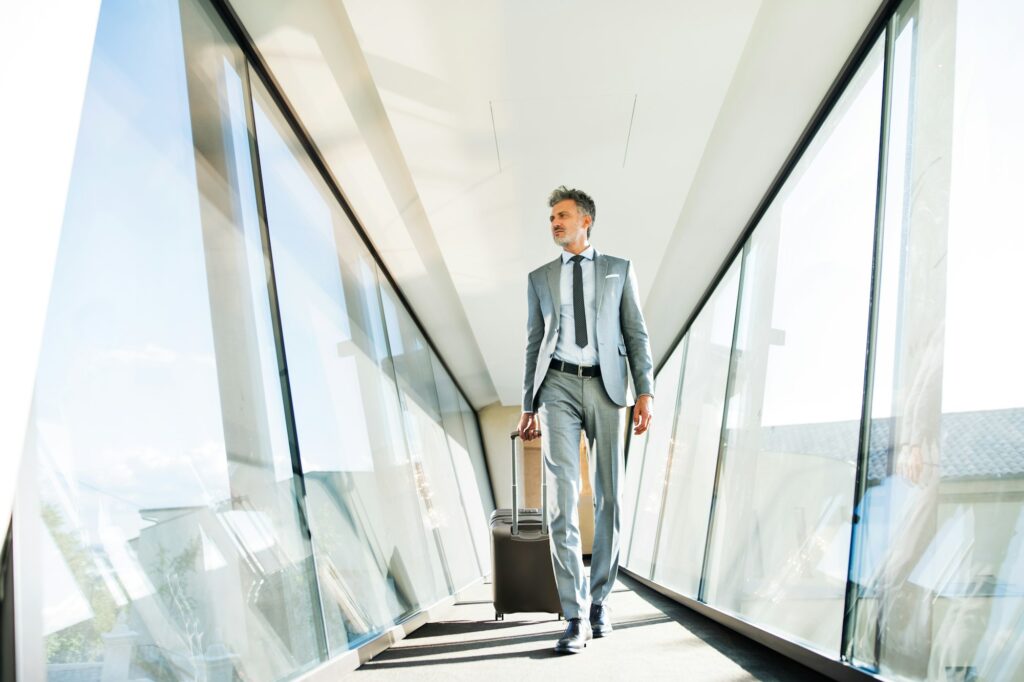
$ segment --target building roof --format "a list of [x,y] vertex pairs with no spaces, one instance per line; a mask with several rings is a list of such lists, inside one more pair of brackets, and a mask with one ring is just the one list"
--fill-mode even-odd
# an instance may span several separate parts
[[[942,414],[939,440],[941,479],[985,479],[1009,477],[1024,477],[1024,408]],[[765,427],[761,450],[765,452],[791,452],[856,462],[860,423],[856,421],[811,424]],[[878,480],[885,477],[893,449],[892,418],[872,420],[868,474],[869,480]]]

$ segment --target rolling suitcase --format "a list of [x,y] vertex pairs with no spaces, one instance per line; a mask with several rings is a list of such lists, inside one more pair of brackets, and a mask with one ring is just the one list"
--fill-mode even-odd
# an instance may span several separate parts
[[541,467],[542,509],[520,510],[518,496],[516,442],[519,432],[513,431],[511,435],[512,447],[512,509],[496,509],[490,517],[492,560],[492,572],[493,600],[496,620],[503,620],[506,613],[533,612],[547,612],[562,615],[552,564],[546,516],[547,487],[543,463]]

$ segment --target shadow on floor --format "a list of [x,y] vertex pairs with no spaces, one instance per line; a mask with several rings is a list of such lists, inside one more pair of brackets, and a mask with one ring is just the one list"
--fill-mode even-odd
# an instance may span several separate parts
[[[448,665],[455,663],[491,662],[501,660],[530,659],[534,660],[558,658],[562,656],[553,650],[552,642],[562,630],[558,628],[552,631],[525,635],[483,639],[466,642],[433,645],[409,646],[391,649],[372,661],[366,663],[363,667],[381,670],[408,668],[417,668],[434,665]],[[618,628],[640,627],[670,621],[668,617],[656,617],[624,622],[615,626]],[[497,646],[504,646],[534,642],[542,643],[538,648],[513,652],[494,652],[490,650]],[[430,636],[450,634],[446,624],[435,623]],[[481,630],[479,622],[451,624],[473,626],[473,631]],[[487,650],[474,655],[452,656],[458,653]],[[445,656],[425,661],[428,656]],[[445,626],[443,634],[439,626]],[[519,625],[525,624],[520,620]]]
[[405,638],[406,642],[418,639],[454,635],[493,632],[498,632],[510,628],[515,628],[549,622],[551,626],[559,631],[564,627],[565,622],[551,617],[550,619],[534,620],[507,620],[503,621],[487,620],[467,620],[432,622],[416,630]]
[[627,575],[620,573],[617,579],[650,605],[664,613],[666,618],[676,622],[696,637],[695,643],[700,642],[719,651],[757,679],[762,677],[805,680],[809,682],[830,680],[828,678],[712,620],[645,586]]
[[[397,648],[390,649],[374,661],[385,659],[390,662],[396,659],[452,654],[468,651],[535,642],[543,642],[544,646],[543,653],[553,653],[553,642],[562,631],[563,625],[547,631],[522,635],[507,635],[461,642],[418,645],[407,644]],[[439,637],[466,632],[485,632],[489,629],[486,624],[474,621],[431,623],[429,637]],[[621,621],[615,624],[616,631],[667,622],[671,619],[666,616]],[[534,650],[497,655],[494,657],[527,657],[536,658]],[[436,663],[450,663],[451,659],[439,659],[435,661],[417,661],[416,665]],[[519,620],[518,625],[530,624]],[[460,657],[459,661],[473,659]]]
[[[438,666],[474,664],[468,671],[483,670],[485,662],[548,659],[560,657],[553,650],[554,643],[565,627],[565,622],[552,616],[525,620],[454,620],[429,623],[412,633],[398,646],[388,649],[362,666],[362,670],[392,670],[403,679],[414,668],[422,668],[425,676],[451,674]],[[626,639],[621,655],[645,655],[644,644],[647,640],[643,628],[661,626],[658,645],[650,650],[649,655],[658,656],[671,651],[677,654],[707,647],[714,649],[743,671],[738,677],[734,668],[729,680],[797,680],[811,682],[827,678],[735,632],[620,573],[615,593],[632,593],[658,613],[614,620],[615,630],[639,633],[639,648],[635,637],[631,643]],[[475,594],[457,604],[478,610],[490,602]],[[663,628],[673,623],[679,626],[678,637],[670,634],[666,641]],[[512,628],[526,628],[526,632],[517,632]],[[602,670],[588,672],[600,676]]]

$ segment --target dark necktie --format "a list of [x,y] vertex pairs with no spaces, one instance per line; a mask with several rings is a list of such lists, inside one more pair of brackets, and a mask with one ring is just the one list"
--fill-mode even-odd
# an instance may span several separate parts
[[573,301],[575,328],[575,337],[576,345],[582,348],[588,346],[588,338],[586,320],[584,295],[581,262],[584,256],[576,255],[570,259],[574,262],[573,269]]

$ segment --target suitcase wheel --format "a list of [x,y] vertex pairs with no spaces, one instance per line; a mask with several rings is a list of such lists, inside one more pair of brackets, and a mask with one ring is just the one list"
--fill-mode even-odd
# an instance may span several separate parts
[[495,620],[498,621],[503,621],[504,619],[504,614],[500,613],[496,611],[495,614]]

